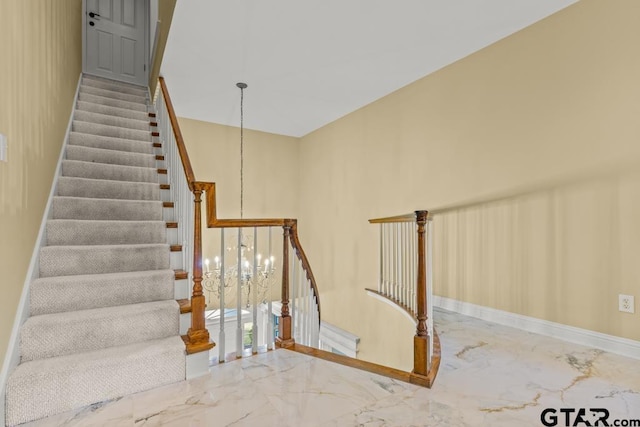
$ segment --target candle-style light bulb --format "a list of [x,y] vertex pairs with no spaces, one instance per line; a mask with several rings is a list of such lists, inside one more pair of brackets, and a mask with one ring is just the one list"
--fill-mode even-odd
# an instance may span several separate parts
[[209,266],[210,262],[208,258],[206,259],[205,260],[206,271],[208,274],[209,270]]

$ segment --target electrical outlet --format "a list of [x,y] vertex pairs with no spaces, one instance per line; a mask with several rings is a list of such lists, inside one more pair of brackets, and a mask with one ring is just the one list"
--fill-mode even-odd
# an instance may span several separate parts
[[635,312],[634,305],[634,296],[619,294],[619,311],[622,312],[633,313]]
[[7,139],[5,135],[1,134],[0,135],[0,161],[7,161]]

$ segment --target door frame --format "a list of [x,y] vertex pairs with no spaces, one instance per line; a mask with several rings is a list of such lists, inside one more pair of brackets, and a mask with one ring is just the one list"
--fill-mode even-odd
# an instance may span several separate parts
[[[150,74],[150,42],[149,38],[150,18],[150,0],[134,0],[135,2],[142,1],[144,4],[144,53],[143,51],[144,59],[145,82],[143,86],[148,87],[148,82]],[[87,74],[87,57],[86,53],[87,45],[86,37],[87,29],[87,0],[82,0],[82,72]]]

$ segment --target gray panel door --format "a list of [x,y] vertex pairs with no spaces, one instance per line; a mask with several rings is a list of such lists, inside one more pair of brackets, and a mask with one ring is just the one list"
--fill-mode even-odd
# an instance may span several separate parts
[[85,0],[86,4],[85,45],[85,64],[87,73],[122,81],[146,86],[148,82],[148,73],[146,63],[148,57],[146,40],[147,10],[147,0]]

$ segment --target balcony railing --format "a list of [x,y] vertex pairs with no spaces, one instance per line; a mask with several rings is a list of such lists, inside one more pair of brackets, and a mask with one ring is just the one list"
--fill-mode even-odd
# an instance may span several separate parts
[[440,356],[439,340],[433,326],[432,283],[433,228],[427,211],[417,211],[412,214],[369,220],[370,223],[379,225],[379,266],[380,270],[378,288],[369,291],[389,300],[408,313],[415,321],[416,332],[414,338],[414,365],[411,375],[411,382],[431,387],[439,368]]

